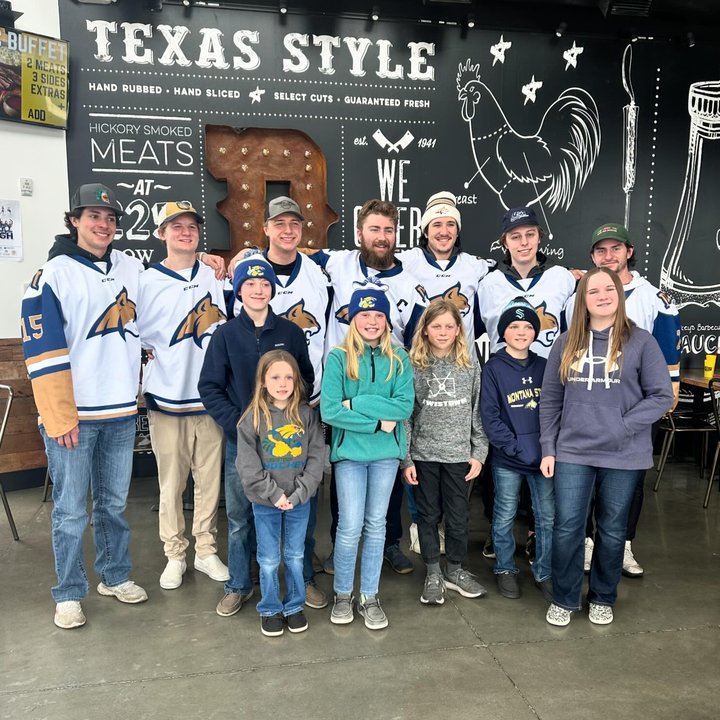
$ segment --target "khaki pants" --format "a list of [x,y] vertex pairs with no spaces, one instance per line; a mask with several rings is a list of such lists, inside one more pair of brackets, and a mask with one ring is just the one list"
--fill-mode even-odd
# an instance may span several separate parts
[[159,514],[159,535],[164,544],[164,552],[168,559],[183,560],[189,543],[185,536],[185,521],[183,511],[183,496],[190,470],[194,480],[194,510],[192,532],[195,539],[195,554],[202,559],[216,553],[217,518],[224,437],[223,431],[209,415],[174,416],[155,411],[148,411],[150,433],[153,451],[157,462],[160,493]]

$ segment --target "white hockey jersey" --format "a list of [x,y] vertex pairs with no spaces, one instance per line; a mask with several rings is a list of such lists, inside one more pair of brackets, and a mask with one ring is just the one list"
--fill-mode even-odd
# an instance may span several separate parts
[[497,326],[502,312],[508,303],[516,297],[523,297],[535,308],[540,320],[540,333],[530,347],[532,351],[541,356],[547,358],[553,344],[559,335],[562,313],[568,298],[574,293],[575,283],[573,275],[563,267],[553,265],[521,280],[508,272],[502,264],[498,270],[488,273],[479,284],[478,295],[478,305],[482,322],[489,335],[491,353],[495,353],[504,342],[498,336]]
[[113,249],[107,262],[93,262],[83,257],[67,254],[55,256],[38,270],[25,293],[22,303],[22,329],[23,349],[41,422],[49,436],[58,437],[70,431],[80,422],[98,422],[118,420],[136,415],[140,364],[140,344],[137,324],[136,303],[139,279],[143,269],[141,261]]
[[399,345],[409,347],[416,324],[424,308],[424,301],[416,288],[419,284],[416,278],[404,269],[402,262],[398,261],[394,267],[380,272],[368,268],[358,250],[340,250],[336,251],[321,251],[311,256],[329,275],[333,291],[332,307],[328,323],[325,347],[325,357],[331,349],[342,342],[346,334],[348,326],[347,315],[349,302],[353,292],[369,283],[373,283],[385,291],[390,302],[390,317],[394,341]]
[[141,276],[138,298],[138,324],[142,346],[153,351],[154,358],[147,363],[143,375],[143,390],[148,408],[172,415],[194,415],[206,412],[199,396],[197,385],[208,343],[216,328],[226,320],[223,281],[216,279],[211,268],[196,261],[188,278],[160,264],[151,265]]
[[423,248],[417,247],[396,254],[406,270],[419,281],[418,290],[426,303],[439,298],[452,302],[458,309],[462,318],[468,340],[471,345],[475,339],[475,315],[477,308],[477,291],[480,280],[487,275],[490,266],[486,260],[461,252],[451,257],[444,270],[439,262]]

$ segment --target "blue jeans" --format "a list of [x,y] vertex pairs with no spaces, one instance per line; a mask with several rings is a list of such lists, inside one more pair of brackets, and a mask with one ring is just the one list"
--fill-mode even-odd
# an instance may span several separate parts
[[547,479],[540,473],[523,474],[515,470],[492,466],[495,491],[492,530],[493,542],[496,555],[494,573],[518,573],[514,559],[515,547],[513,527],[518,508],[522,479],[526,477],[530,490],[535,521],[536,543],[536,557],[532,567],[533,576],[538,582],[551,578],[552,539],[555,510],[554,499],[553,478]]
[[617,585],[621,576],[628,515],[640,471],[632,470],[608,469],[558,462],[555,467],[554,483],[555,493],[555,519],[552,554],[552,575],[555,603],[566,610],[578,610],[582,608],[581,597],[583,574],[585,526],[591,500],[594,494],[596,528],[593,558],[589,580],[588,600],[596,604],[613,606],[617,596]]
[[[299,612],[303,609],[305,600],[305,583],[303,575],[303,560],[306,530],[310,511],[310,503],[306,502],[289,511],[254,503],[252,507],[257,535],[257,557],[260,568],[261,601],[257,604],[257,612],[262,616],[270,616],[280,613],[286,617]],[[281,559],[281,551],[285,570],[286,593],[281,602],[278,570]]]
[[360,593],[367,595],[377,594],[385,541],[385,518],[399,463],[398,459],[384,459],[368,462],[342,461],[335,463],[335,475],[339,512],[339,518],[334,550],[334,589],[336,593],[352,593],[359,538],[363,535],[363,545],[361,562]]
[[129,551],[130,530],[124,515],[131,477],[135,431],[135,417],[110,422],[84,423],[79,426],[79,445],[72,449],[63,448],[41,428],[53,484],[52,537],[58,583],[51,589],[55,602],[80,600],[87,595],[89,585],[83,562],[83,534],[88,522],[87,507],[88,489],[92,495],[93,532],[96,555],[95,560],[95,571],[105,585],[114,586],[127,581],[131,566]]
[[228,566],[230,578],[224,585],[225,593],[247,593],[253,588],[250,576],[250,561],[256,554],[256,537],[252,506],[245,494],[236,468],[237,452],[237,442],[227,440],[226,444],[224,473],[226,512],[228,520]]

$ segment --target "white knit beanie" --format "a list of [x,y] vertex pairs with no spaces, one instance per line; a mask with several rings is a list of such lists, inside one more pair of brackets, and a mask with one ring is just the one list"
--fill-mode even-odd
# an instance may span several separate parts
[[456,204],[456,198],[454,194],[449,191],[442,191],[433,195],[428,199],[426,207],[421,219],[421,227],[424,234],[431,220],[442,217],[450,217],[456,220],[459,231],[461,227],[461,216]]

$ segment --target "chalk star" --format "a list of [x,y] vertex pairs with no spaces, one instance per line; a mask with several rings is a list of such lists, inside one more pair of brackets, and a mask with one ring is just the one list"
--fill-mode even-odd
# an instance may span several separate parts
[[563,59],[567,61],[565,68],[566,72],[570,66],[577,69],[577,59],[579,55],[583,53],[585,47],[578,47],[575,41],[573,41],[573,47],[567,50],[563,54]]
[[490,52],[494,59],[493,62],[493,67],[498,60],[504,65],[505,57],[505,52],[512,47],[512,42],[505,42],[502,34],[499,41],[497,44],[491,46]]
[[524,106],[529,101],[536,102],[536,93],[543,85],[543,81],[536,81],[534,75],[533,75],[530,82],[522,87],[522,93],[525,97]]
[[250,92],[249,95],[252,101],[252,104],[261,103],[262,95],[266,92],[265,89],[261,89],[257,85],[255,90]]

